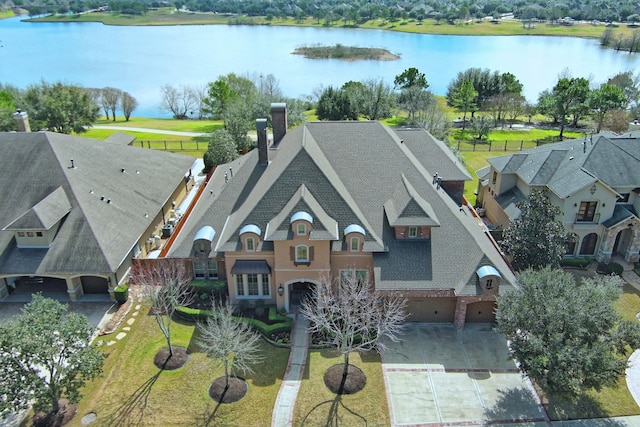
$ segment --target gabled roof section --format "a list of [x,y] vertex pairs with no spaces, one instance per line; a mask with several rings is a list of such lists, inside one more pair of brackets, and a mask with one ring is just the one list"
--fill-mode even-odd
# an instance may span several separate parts
[[37,261],[23,262],[24,254],[12,253],[13,232],[0,231],[0,273],[41,274],[71,273],[92,274],[113,272],[129,257],[135,245],[152,223],[162,206],[169,202],[174,190],[184,183],[184,178],[194,161],[191,157],[137,147],[132,147],[68,135],[46,132],[19,133],[0,133],[0,158],[4,159],[0,173],[0,224],[6,225],[33,208],[30,217],[22,219],[32,225],[36,220],[46,226],[60,218],[67,208],[67,201],[70,206],[51,246]]
[[289,225],[292,220],[293,215],[299,212],[297,208],[302,200],[309,207],[310,215],[317,220],[310,234],[310,240],[338,240],[338,225],[337,221],[329,216],[316,199],[303,183],[285,205],[281,211],[268,223],[265,232],[265,240],[269,241],[280,240],[287,240],[291,238],[290,229]]
[[439,227],[440,224],[431,205],[423,198],[418,193],[403,174],[402,177],[402,185],[384,205],[385,212],[389,221],[390,226],[394,227],[399,226],[418,226]]
[[613,215],[608,219],[602,223],[605,228],[611,228],[625,221],[632,220],[638,221],[638,216],[632,204],[619,205],[617,204],[614,209]]
[[46,231],[50,229],[71,211],[71,205],[63,188],[59,186],[50,194],[10,224],[6,226],[3,230],[31,230]]

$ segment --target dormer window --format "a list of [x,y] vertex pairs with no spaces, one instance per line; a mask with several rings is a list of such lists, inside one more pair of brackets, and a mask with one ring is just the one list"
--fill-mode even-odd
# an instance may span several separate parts
[[501,276],[499,272],[492,266],[486,265],[481,267],[476,271],[481,289],[488,291],[498,287],[500,282]]
[[203,256],[207,255],[211,252],[212,244],[214,238],[216,233],[212,226],[204,226],[197,232],[195,236],[193,241],[193,245],[194,251],[196,255]]
[[245,240],[245,249],[247,252],[251,252],[255,251],[255,245],[254,238],[252,237],[247,237]]
[[252,252],[256,251],[256,247],[260,237],[261,233],[260,228],[253,224],[248,224],[241,228],[239,232],[240,237],[243,247],[246,252]]
[[299,235],[306,235],[306,224],[301,222],[297,224],[297,230],[296,234]]
[[308,213],[303,211],[299,211],[292,215],[290,222],[293,232],[298,236],[304,236],[308,235],[311,229],[313,222],[313,217]]
[[357,237],[351,237],[350,242],[350,251],[353,252],[358,252],[360,249],[360,239]]
[[416,238],[418,235],[418,227],[409,227],[408,233],[408,237],[411,238]]

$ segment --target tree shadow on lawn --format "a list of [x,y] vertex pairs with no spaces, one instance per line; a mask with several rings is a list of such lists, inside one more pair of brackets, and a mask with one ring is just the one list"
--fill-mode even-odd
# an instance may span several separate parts
[[[300,426],[311,426],[336,427],[341,425],[356,426],[356,420],[360,420],[363,426],[368,425],[367,419],[349,408],[343,403],[341,394],[337,394],[333,400],[328,400],[315,405],[304,417],[300,422]],[[326,410],[326,415],[323,414]],[[310,419],[313,414],[314,416]]]
[[103,425],[109,427],[138,425],[142,423],[150,394],[154,385],[165,370],[161,368],[156,374],[151,377],[137,389],[129,397],[123,397],[121,405],[111,412],[105,418]]

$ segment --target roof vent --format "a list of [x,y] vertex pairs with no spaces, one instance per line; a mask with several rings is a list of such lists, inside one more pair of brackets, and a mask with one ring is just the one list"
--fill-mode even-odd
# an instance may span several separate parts
[[570,156],[569,159],[569,160],[573,160],[574,158],[574,156]]
[[121,168],[121,173],[124,173],[125,172],[125,168]]
[[72,159],[70,160],[71,164],[71,169],[75,169],[75,167],[74,160]]
[[111,203],[111,199],[108,199],[107,202],[109,205]]
[[103,194],[100,198],[101,201],[104,201],[105,200],[105,196]]

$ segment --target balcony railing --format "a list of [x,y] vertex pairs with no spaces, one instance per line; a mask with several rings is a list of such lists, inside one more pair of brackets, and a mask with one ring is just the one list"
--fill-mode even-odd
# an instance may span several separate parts
[[574,223],[577,224],[590,224],[599,223],[600,219],[600,213],[596,213],[592,215],[586,216],[588,215],[582,215],[578,213],[575,217]]

